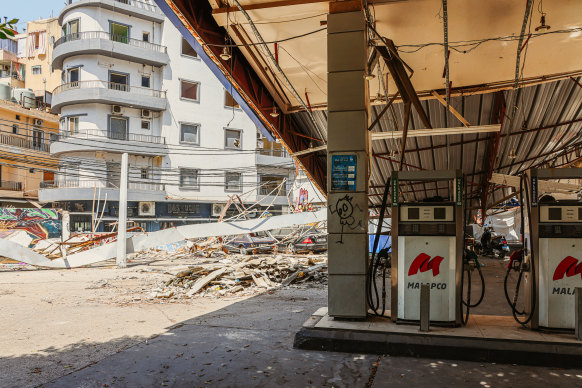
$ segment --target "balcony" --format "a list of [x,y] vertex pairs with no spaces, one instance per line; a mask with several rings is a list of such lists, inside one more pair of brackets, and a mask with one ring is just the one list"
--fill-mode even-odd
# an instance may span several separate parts
[[11,191],[22,191],[22,182],[10,181],[2,181],[4,180],[0,181],[0,190]]
[[169,58],[166,47],[152,43],[140,40],[128,38],[124,36],[118,36],[102,31],[90,31],[77,33],[66,35],[60,38],[54,43],[53,58],[53,66],[55,69],[62,70],[64,60],[75,55],[88,54],[98,54],[110,56],[116,58],[153,66],[161,66],[169,64]]
[[40,139],[32,138],[22,135],[12,134],[3,132],[5,133],[0,133],[0,144],[9,146],[49,153],[50,151],[50,144],[48,141],[44,141]]
[[133,86],[105,81],[97,80],[90,81],[81,81],[73,82],[61,85],[54,89],[53,93],[51,111],[56,114],[60,113],[62,107],[68,105],[92,103],[97,103],[126,106],[131,108],[144,109],[148,109],[154,111],[161,111],[166,109],[166,92],[148,88]]
[[256,157],[256,161],[257,165],[270,166],[275,166],[285,168],[294,168],[293,162],[287,151],[283,148],[279,148],[269,147],[267,142],[267,144],[260,142],[258,144],[259,146],[263,145],[263,148],[259,147],[257,151]]
[[[92,200],[94,196],[94,189],[99,187],[102,199],[107,195],[107,201],[119,201],[119,187],[106,179],[81,180],[77,179],[60,179],[58,180],[41,182],[39,192],[38,190],[39,201],[43,202],[56,201]],[[165,199],[165,185],[155,182],[128,182],[128,201],[161,201]]]
[[62,154],[72,152],[86,152],[103,151],[117,153],[127,152],[135,155],[154,156],[162,156],[168,154],[168,150],[165,137],[131,133],[112,133],[107,131],[96,129],[85,129],[75,133],[62,132],[58,137],[58,140],[51,143],[51,151],[53,155]]
[[81,7],[97,7],[105,9],[150,21],[160,23],[164,21],[165,16],[161,10],[154,4],[153,0],[72,0],[68,0],[68,4],[61,11],[58,19],[59,25],[62,25],[64,17],[68,12]]

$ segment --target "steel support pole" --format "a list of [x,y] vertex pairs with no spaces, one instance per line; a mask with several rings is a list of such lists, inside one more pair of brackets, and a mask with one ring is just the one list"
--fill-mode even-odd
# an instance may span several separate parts
[[127,203],[128,181],[128,153],[123,153],[121,160],[121,170],[119,200],[119,214],[118,223],[117,246],[117,256],[116,263],[119,268],[124,268],[127,266],[126,255],[126,241],[127,219]]

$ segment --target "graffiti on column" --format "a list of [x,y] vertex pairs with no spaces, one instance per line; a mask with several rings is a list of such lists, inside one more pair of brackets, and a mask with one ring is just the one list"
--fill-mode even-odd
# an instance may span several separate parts
[[353,198],[346,194],[345,196],[340,198],[336,201],[335,205],[329,205],[329,209],[332,214],[337,213],[341,227],[340,240],[335,243],[343,244],[343,238],[344,228],[347,227],[351,230],[353,230],[359,227],[362,227],[362,219],[356,219],[356,215],[354,214],[354,210],[359,210],[360,214],[363,212],[359,205],[352,203]]
[[62,228],[59,212],[55,209],[13,208],[0,208],[0,230],[25,230],[33,239],[33,243],[43,239],[60,237]]

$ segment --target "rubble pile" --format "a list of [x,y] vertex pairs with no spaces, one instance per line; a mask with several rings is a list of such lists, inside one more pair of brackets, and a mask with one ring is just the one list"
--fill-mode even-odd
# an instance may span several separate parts
[[282,286],[299,283],[327,283],[327,255],[284,255],[280,254],[275,256],[269,255],[229,255],[222,258],[218,257],[198,260],[196,264],[183,268],[178,268],[174,270],[170,279],[151,292],[150,297],[155,298],[174,298],[181,299],[199,296],[240,296],[254,294],[261,291]]

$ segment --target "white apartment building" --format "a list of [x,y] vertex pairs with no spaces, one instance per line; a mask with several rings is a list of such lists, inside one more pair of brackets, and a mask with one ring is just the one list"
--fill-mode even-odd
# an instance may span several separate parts
[[[295,175],[294,163],[278,142],[267,142],[252,122],[172,24],[151,1],[123,0],[70,0],[58,17],[64,35],[53,43],[52,67],[62,70],[62,84],[53,91],[52,112],[60,114],[60,137],[51,146],[51,153],[60,158],[60,174],[39,192],[39,200],[70,211],[72,231],[91,230],[91,215],[103,212],[103,224],[117,220],[121,153],[129,152],[129,170],[128,217],[149,231],[188,223],[205,222],[218,217],[229,196],[238,195],[246,205],[260,201],[256,215],[269,204],[271,214],[285,212],[289,203],[287,197]],[[94,209],[94,197],[100,198],[100,209]]]

